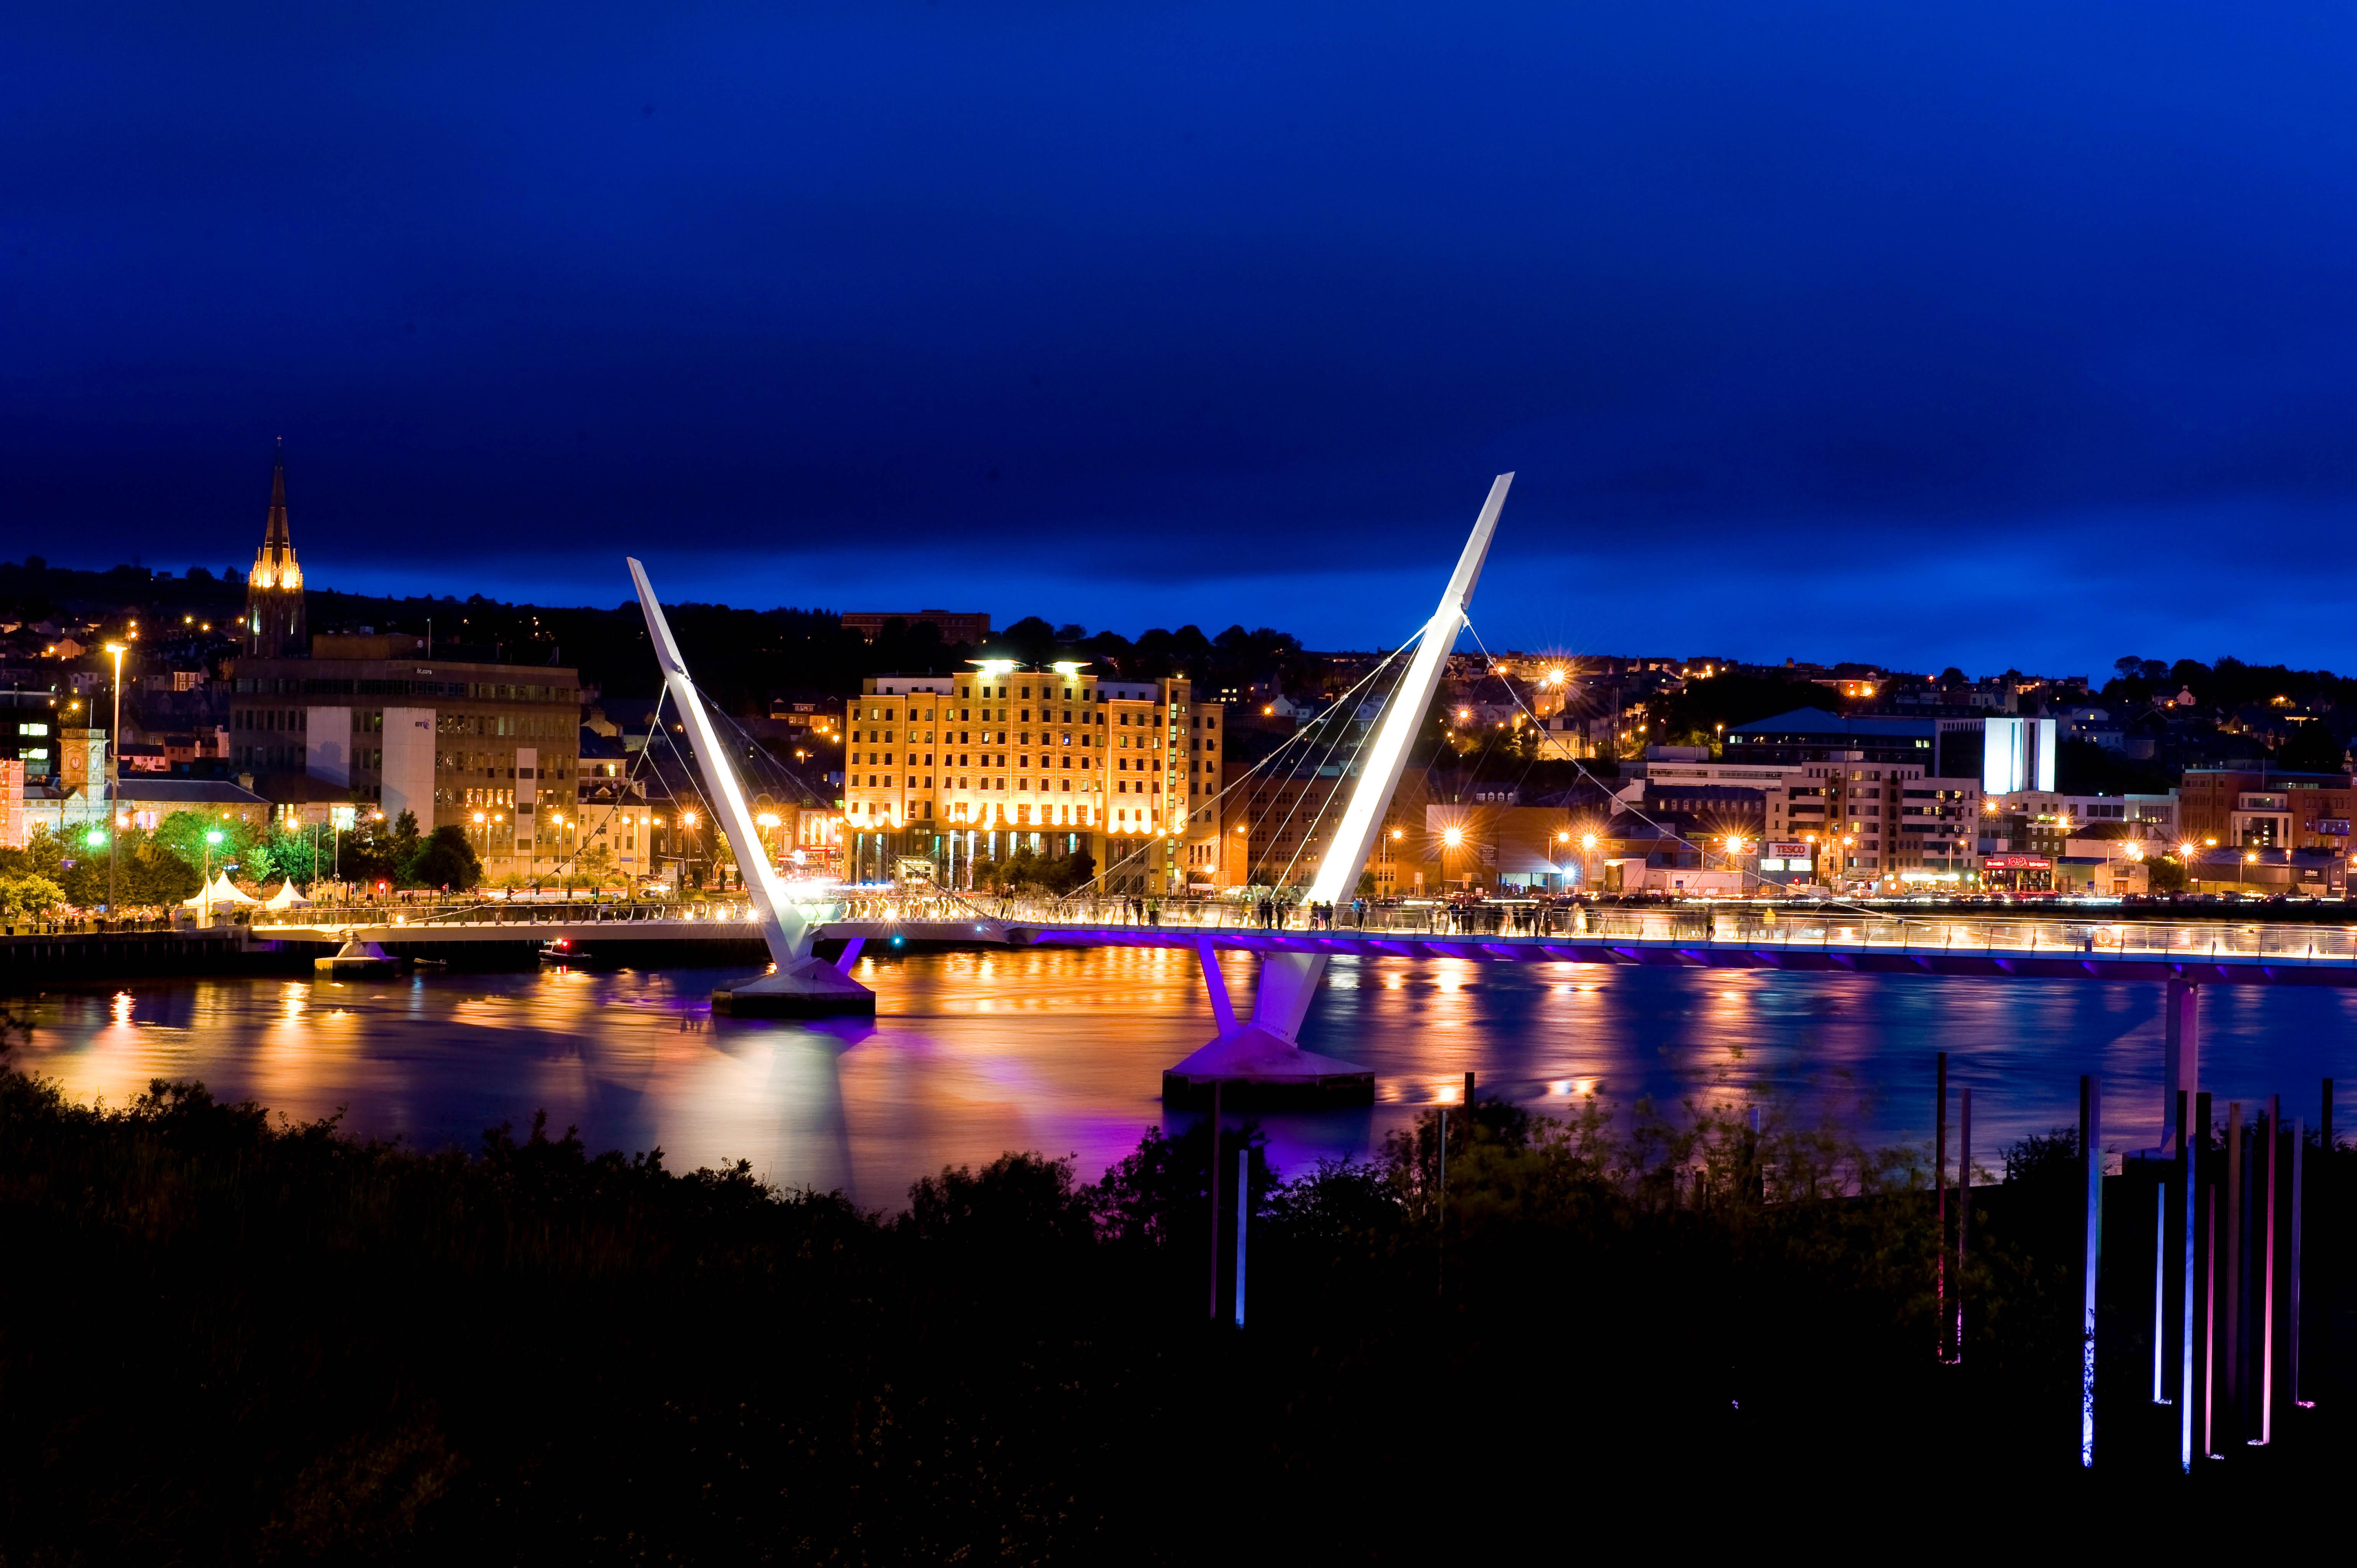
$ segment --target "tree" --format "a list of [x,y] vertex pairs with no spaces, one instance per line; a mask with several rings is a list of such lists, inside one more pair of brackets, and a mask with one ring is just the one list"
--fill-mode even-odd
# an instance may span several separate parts
[[2337,773],[2344,769],[2346,746],[2321,720],[2310,720],[2296,726],[2293,733],[2276,755],[2276,764],[2290,770]]
[[298,829],[289,828],[273,835],[260,846],[266,854],[271,875],[307,883],[317,880],[330,852],[324,828],[316,835],[308,827]]
[[52,909],[66,901],[64,890],[47,877],[28,874],[14,877],[0,877],[0,918],[12,921],[43,918]]
[[[187,809],[167,814],[150,835],[153,843],[175,854],[201,877],[208,865],[216,872],[233,865],[253,879],[267,875],[272,864],[264,836],[244,820]],[[208,834],[219,833],[219,843],[209,843]]]
[[204,885],[200,871],[187,865],[173,849],[143,838],[141,842],[124,843],[117,867],[119,900],[125,906],[170,908],[197,895]]
[[407,880],[431,887],[447,886],[461,890],[472,888],[482,880],[481,865],[462,827],[453,824],[438,827],[425,839],[409,864]]
[[999,640],[1028,663],[1043,663],[1052,657],[1057,644],[1056,629],[1048,621],[1037,616],[1029,616],[1018,620],[999,634]]

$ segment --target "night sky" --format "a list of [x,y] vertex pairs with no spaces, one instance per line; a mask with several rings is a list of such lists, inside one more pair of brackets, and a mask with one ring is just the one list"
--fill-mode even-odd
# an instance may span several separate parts
[[1275,623],[1326,647],[1397,641],[1426,614],[1494,471],[1521,474],[1474,612],[1491,645],[2095,671],[2124,653],[2357,665],[2348,540],[2357,485],[2357,21],[2344,6],[2015,5],[978,5],[440,6],[9,6],[0,27],[0,554],[73,564],[244,565],[260,536],[273,438],[285,438],[296,540],[317,584],[618,604],[625,549],[644,554],[667,596],[856,607],[971,607],[1112,628]]

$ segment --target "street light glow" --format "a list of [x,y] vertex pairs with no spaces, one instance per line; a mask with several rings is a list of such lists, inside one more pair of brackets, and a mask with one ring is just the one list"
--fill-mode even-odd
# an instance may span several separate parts
[[1445,844],[1451,848],[1459,847],[1463,841],[1463,831],[1460,827],[1452,826],[1444,830],[1443,837]]

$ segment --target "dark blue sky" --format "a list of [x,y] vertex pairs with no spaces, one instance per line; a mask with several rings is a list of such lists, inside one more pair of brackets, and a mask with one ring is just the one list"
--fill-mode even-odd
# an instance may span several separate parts
[[11,6],[0,28],[0,553],[81,564],[243,563],[260,533],[272,437],[286,437],[296,539],[319,583],[619,603],[624,548],[644,553],[667,596],[857,607],[953,604],[1109,626],[1271,621],[1329,645],[1395,640],[1426,614],[1493,471],[1521,474],[1475,613],[1491,644],[2086,670],[2127,652],[2357,664],[2348,554],[2357,466],[2357,25],[2344,7],[2040,5],[1117,5],[868,2],[834,6]]

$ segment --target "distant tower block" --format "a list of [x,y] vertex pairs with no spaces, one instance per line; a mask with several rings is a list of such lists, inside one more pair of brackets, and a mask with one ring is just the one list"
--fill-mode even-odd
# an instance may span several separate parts
[[275,459],[265,536],[248,580],[244,624],[245,653],[259,658],[305,657],[308,651],[303,577],[291,540],[287,517],[282,446]]

